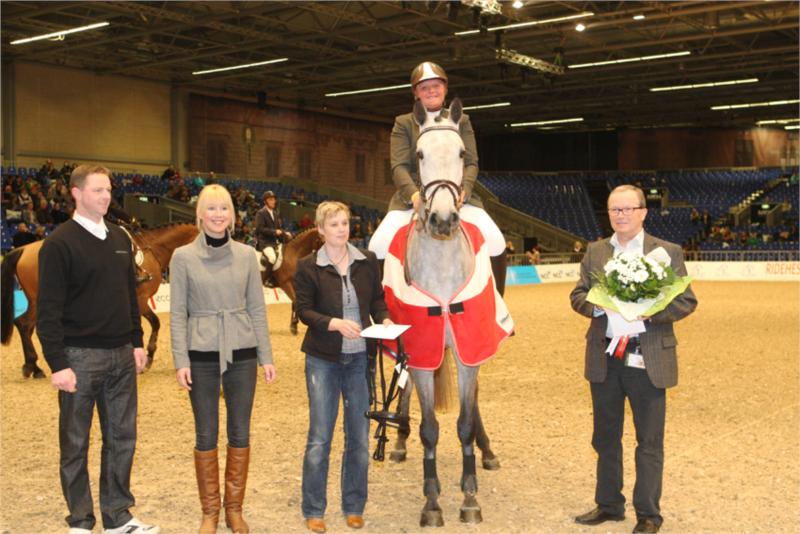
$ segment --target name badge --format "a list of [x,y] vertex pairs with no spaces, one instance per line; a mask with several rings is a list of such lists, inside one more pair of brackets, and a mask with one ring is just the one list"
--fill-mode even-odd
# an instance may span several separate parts
[[630,353],[627,355],[626,366],[641,369],[645,369],[645,364],[644,360],[643,355],[636,353]]

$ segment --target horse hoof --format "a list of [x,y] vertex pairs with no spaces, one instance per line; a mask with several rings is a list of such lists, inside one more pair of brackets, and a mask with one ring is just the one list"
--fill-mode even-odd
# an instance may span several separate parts
[[405,461],[407,456],[407,451],[403,450],[393,450],[390,454],[390,460],[396,463],[401,463]]
[[40,379],[47,378],[45,374],[42,370],[37,368],[33,373],[33,378],[36,379]]
[[444,526],[442,511],[440,510],[423,510],[421,515],[420,524],[421,527],[440,527]]
[[146,364],[144,369],[148,370],[150,369],[153,363],[153,357],[148,356]]
[[465,523],[472,524],[482,523],[482,516],[480,507],[472,508],[474,507],[462,507],[460,510],[460,521]]
[[292,335],[297,335],[298,333],[298,328],[295,324],[290,327],[290,331]]
[[491,471],[498,470],[500,469],[500,463],[498,457],[490,457],[492,458],[482,457],[482,465],[483,469]]

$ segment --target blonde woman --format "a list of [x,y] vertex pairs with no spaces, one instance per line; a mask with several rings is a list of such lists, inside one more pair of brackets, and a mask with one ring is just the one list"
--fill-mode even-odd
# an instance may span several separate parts
[[249,439],[250,422],[259,365],[268,384],[276,378],[268,334],[266,312],[256,256],[252,248],[231,239],[234,220],[234,210],[230,193],[220,185],[208,185],[200,192],[196,210],[199,235],[193,242],[176,250],[170,263],[171,303],[170,313],[172,349],[178,384],[189,392],[196,428],[195,465],[202,512],[201,534],[216,533],[221,504],[217,444],[218,438],[220,385],[224,389],[227,412],[227,446],[224,507],[226,524],[234,533],[248,533],[250,528],[241,515],[248,471],[250,446]]
[[344,450],[341,475],[341,509],[350,528],[361,528],[364,524],[363,516],[367,493],[369,420],[364,416],[370,405],[367,377],[367,355],[376,353],[375,342],[363,339],[359,333],[372,322],[391,324],[385,302],[378,263],[374,253],[356,248],[348,242],[350,211],[345,204],[327,201],[320,204],[316,212],[316,226],[324,241],[324,246],[299,261],[295,277],[296,307],[299,319],[309,327],[300,349],[306,354],[305,370],[309,402],[309,428],[303,466],[302,493],[302,510],[308,530],[318,533],[325,532],[326,494],[330,449],[341,397],[343,403]]

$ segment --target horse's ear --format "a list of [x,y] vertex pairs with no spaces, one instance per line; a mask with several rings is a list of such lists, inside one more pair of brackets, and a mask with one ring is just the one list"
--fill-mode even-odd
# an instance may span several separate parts
[[450,118],[453,122],[453,123],[458,124],[461,119],[463,115],[463,107],[460,99],[456,97],[452,102],[449,108],[449,112]]
[[415,102],[413,113],[414,118],[418,125],[421,126],[426,122],[427,114],[423,104],[417,99]]

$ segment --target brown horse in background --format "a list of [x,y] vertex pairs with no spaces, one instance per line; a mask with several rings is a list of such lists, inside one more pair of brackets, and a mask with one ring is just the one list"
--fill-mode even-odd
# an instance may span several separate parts
[[[295,309],[296,294],[294,287],[294,277],[298,261],[305,256],[319,249],[323,242],[322,238],[315,226],[302,232],[285,244],[283,248],[283,260],[280,268],[273,272],[273,276],[277,285],[285,292],[292,302],[292,310],[290,328],[292,334],[296,335],[298,331],[298,318]],[[266,286],[266,272],[262,270],[262,281]]]
[[[4,344],[8,344],[15,324],[21,337],[25,360],[22,370],[24,377],[44,378],[45,374],[37,365],[38,356],[32,341],[32,337],[36,324],[36,305],[38,290],[38,257],[43,241],[38,241],[12,251],[6,256],[0,269],[0,300],[1,312],[0,340]],[[135,245],[143,255],[143,261],[139,266],[145,275],[145,280],[137,284],[137,300],[141,315],[147,319],[151,326],[151,332],[147,346],[148,359],[147,368],[151,366],[156,348],[160,322],[157,316],[148,305],[148,299],[156,293],[162,280],[162,273],[167,269],[174,250],[178,247],[189,243],[198,235],[198,228],[193,224],[171,224],[153,229],[129,232]],[[28,310],[14,320],[14,279],[15,275],[28,301]]]

